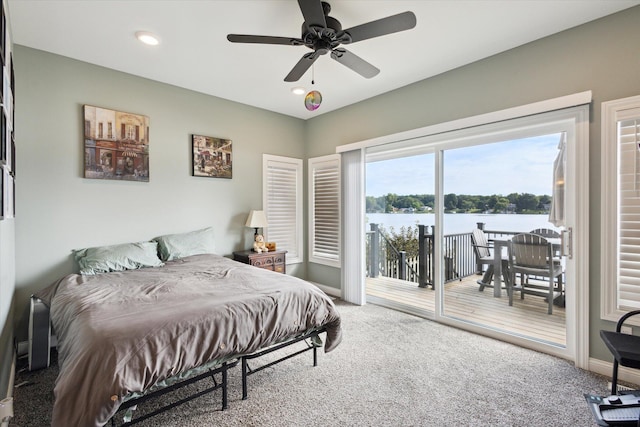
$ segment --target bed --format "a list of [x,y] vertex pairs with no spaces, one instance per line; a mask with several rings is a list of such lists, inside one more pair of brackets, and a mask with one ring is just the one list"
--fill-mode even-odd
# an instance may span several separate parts
[[[177,378],[202,366],[226,374],[227,366],[234,366],[244,355],[249,356],[269,347],[306,336],[325,333],[324,352],[332,351],[341,341],[340,317],[331,299],[315,286],[297,278],[257,268],[215,254],[200,254],[171,258],[157,266],[94,274],[74,274],[63,277],[35,295],[49,305],[52,325],[57,335],[59,373],[54,390],[55,398],[52,420],[52,426],[102,426],[110,420],[121,405],[133,396],[140,396],[167,380]],[[243,397],[246,397],[246,378],[243,374]],[[226,400],[226,377],[223,395]]]

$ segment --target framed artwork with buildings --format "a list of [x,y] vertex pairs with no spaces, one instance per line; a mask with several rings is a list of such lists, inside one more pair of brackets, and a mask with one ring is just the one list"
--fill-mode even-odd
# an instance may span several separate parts
[[[10,73],[9,80],[10,92],[12,101],[11,110],[12,123],[15,123],[15,76],[12,52],[10,55],[10,70],[9,75]],[[13,125],[12,128],[13,130]]]
[[88,105],[84,105],[84,148],[85,152],[84,173],[84,178],[137,181],[149,182],[149,118],[143,115],[119,111]]
[[0,2],[0,60],[3,66],[5,64],[5,60],[6,40],[7,40],[6,33],[8,30],[6,23],[6,17],[4,7],[4,2]]
[[193,134],[192,139],[192,176],[219,178],[232,178],[232,140]]
[[4,214],[4,218],[14,218],[15,208],[15,181],[12,175],[8,169],[4,168],[3,178],[4,192],[4,197],[5,199],[3,203]]
[[7,131],[6,122],[6,117],[4,111],[4,109],[0,109],[0,165],[6,165],[7,161],[8,154],[8,150],[6,138]]
[[5,219],[5,198],[7,197],[5,191],[5,184],[4,186],[5,178],[5,172],[4,167],[0,166],[0,220]]

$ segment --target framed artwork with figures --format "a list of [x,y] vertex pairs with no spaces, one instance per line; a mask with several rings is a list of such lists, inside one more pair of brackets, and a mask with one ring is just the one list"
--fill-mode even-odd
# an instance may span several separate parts
[[193,134],[192,139],[192,176],[202,177],[223,178],[232,178],[232,140]]

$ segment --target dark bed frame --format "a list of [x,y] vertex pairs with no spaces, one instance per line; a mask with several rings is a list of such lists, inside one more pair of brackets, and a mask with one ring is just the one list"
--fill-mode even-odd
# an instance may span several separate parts
[[[153,411],[123,422],[120,426],[130,426],[221,388],[222,392],[222,410],[228,409],[228,370],[234,367],[240,363],[242,368],[242,399],[246,400],[248,396],[248,377],[267,368],[311,350],[313,354],[313,367],[317,366],[317,350],[320,345],[316,343],[320,334],[326,332],[326,327],[319,328],[250,354],[238,356],[208,371],[136,398],[128,400],[120,405],[117,412],[110,420],[111,426],[116,426],[116,420],[128,409],[143,403],[151,399],[156,398],[180,389],[196,382],[211,379],[213,384],[197,393],[175,401]],[[30,334],[35,342],[42,341],[42,345],[29,349],[29,361],[36,358],[43,359],[46,355],[46,362],[41,366],[30,366],[30,370],[49,367],[49,345],[51,333],[49,314],[49,309],[36,297],[32,296],[30,327]],[[261,357],[303,341],[305,342],[306,347],[283,356],[275,360],[252,369],[249,365],[249,361],[257,360]],[[39,304],[47,310],[33,311],[34,303]],[[34,329],[34,325],[39,322],[45,324],[47,328]],[[43,349],[38,351],[40,355],[32,354],[36,347]]]
[[[213,385],[194,394],[171,403],[158,409],[140,416],[130,421],[126,421],[119,426],[127,426],[132,425],[147,419],[197,398],[215,390],[222,389],[222,411],[228,408],[228,369],[237,365],[239,360],[237,360],[230,363],[226,362],[216,368],[166,387],[140,397],[129,400],[120,405],[117,412],[111,419],[111,426],[116,426],[116,415],[121,412],[145,402],[146,401],[166,394],[177,390],[196,382],[211,378]],[[220,374],[220,382],[216,381],[215,375]]]
[[[228,370],[241,363],[242,369],[242,399],[246,400],[248,396],[248,377],[267,368],[311,350],[313,351],[313,367],[317,366],[317,350],[319,346],[314,343],[321,333],[326,332],[326,327],[318,329],[250,354],[241,356],[230,362],[226,362],[216,368],[139,397],[126,401],[118,408],[118,412],[111,418],[111,426],[130,426],[152,417],[216,390],[222,389],[222,410],[228,409]],[[196,382],[206,380],[210,378],[214,384],[205,389],[150,412],[131,419],[120,424],[116,424],[116,420],[121,413],[146,401],[180,389]],[[249,367],[248,361],[257,359],[263,356],[303,341],[306,343],[306,347],[253,369]],[[216,375],[219,375],[219,380],[216,380]]]
[[[317,366],[317,350],[318,346],[313,343],[313,340],[319,337],[319,334],[325,332],[327,328],[323,328],[309,332],[301,336],[273,346],[249,355],[246,355],[241,358],[242,374],[242,399],[246,400],[248,396],[247,387],[248,376],[259,372],[269,367],[311,350],[313,351],[313,367]],[[293,353],[289,354],[271,362],[253,369],[249,368],[248,361],[256,359],[265,355],[284,348],[302,341],[306,342],[306,347]]]

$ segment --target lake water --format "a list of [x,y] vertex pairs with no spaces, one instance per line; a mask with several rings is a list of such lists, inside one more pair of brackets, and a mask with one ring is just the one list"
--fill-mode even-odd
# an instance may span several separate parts
[[[537,228],[546,228],[557,230],[548,220],[548,214],[537,215],[517,214],[444,214],[444,234],[449,234],[466,233],[477,227],[477,222],[484,222],[486,230],[495,230],[519,232],[527,232]],[[370,230],[368,223],[375,223],[383,225],[387,229],[392,226],[398,232],[401,226],[414,226],[418,224],[422,224],[428,226],[435,225],[435,215],[431,213],[398,213],[394,214],[378,213],[366,213],[367,225],[367,230]]]

